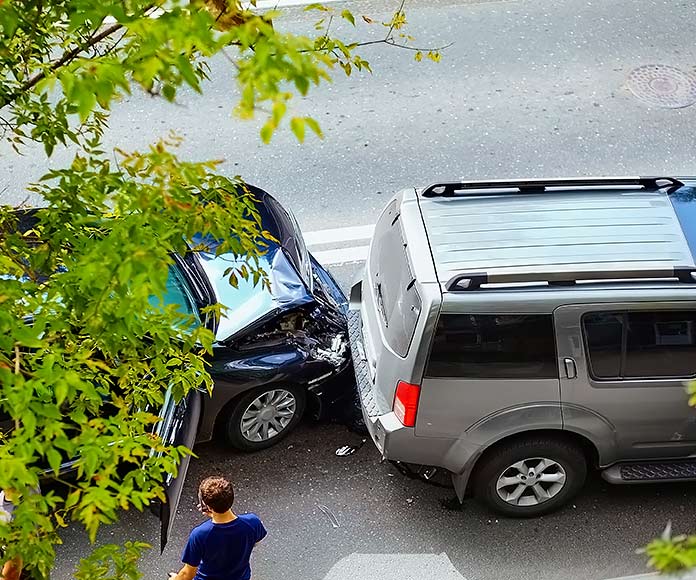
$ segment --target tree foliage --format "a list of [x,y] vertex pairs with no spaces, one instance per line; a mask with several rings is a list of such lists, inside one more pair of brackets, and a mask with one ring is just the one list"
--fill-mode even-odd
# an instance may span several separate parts
[[[128,0],[6,0],[0,3],[0,119],[6,138],[19,153],[28,142],[41,143],[49,157],[57,146],[70,145],[77,151],[70,167],[52,171],[28,190],[44,199],[33,228],[22,234],[14,208],[0,207],[0,412],[13,426],[0,440],[0,488],[13,490],[22,497],[12,522],[0,523],[0,545],[5,547],[3,559],[19,556],[43,575],[51,569],[60,529],[72,521],[84,526],[93,540],[101,524],[114,522],[120,509],[141,509],[162,497],[163,482],[189,450],[173,447],[152,432],[167,388],[178,401],[192,389],[212,387],[204,361],[214,336],[194,315],[162,302],[173,259],[191,249],[187,242],[203,231],[224,242],[215,250],[245,257],[249,263],[230,275],[264,279],[254,260],[265,240],[251,199],[238,179],[228,179],[215,172],[219,162],[185,162],[176,157],[177,138],[170,137],[141,152],[117,152],[115,159],[100,148],[111,110],[125,96],[138,89],[173,103],[183,86],[201,92],[209,71],[207,60],[214,55],[224,56],[239,87],[233,110],[241,120],[264,114],[261,138],[267,143],[288,113],[293,95],[304,95],[337,71],[370,70],[368,62],[356,52],[360,44],[332,36],[332,22],[384,26],[384,38],[363,44],[385,43],[415,50],[402,30],[406,22],[402,4],[388,22],[377,23],[370,18],[315,5],[307,8],[318,15],[314,37],[285,33],[276,26],[278,11],[262,12],[243,7],[238,0],[178,1]],[[103,546],[81,562],[76,578],[135,578],[143,544],[130,543],[125,546]],[[67,492],[34,493],[46,469],[57,479],[61,461],[77,458],[76,477],[64,482]],[[288,125],[301,142],[308,130],[321,137],[321,129],[313,118],[292,116]]]

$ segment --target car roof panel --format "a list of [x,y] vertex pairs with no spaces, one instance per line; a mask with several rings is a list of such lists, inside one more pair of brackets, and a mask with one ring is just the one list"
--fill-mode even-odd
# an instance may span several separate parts
[[472,192],[464,196],[420,198],[422,214],[428,233],[438,279],[442,285],[457,274],[464,272],[509,273],[543,272],[602,271],[628,265],[636,269],[667,269],[694,265],[694,258],[668,193],[664,190],[623,189],[614,189],[554,191],[550,192],[478,196]]

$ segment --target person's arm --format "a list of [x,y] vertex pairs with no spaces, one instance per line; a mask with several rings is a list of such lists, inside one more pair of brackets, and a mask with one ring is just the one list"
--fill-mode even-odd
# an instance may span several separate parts
[[2,569],[2,575],[0,578],[0,580],[19,580],[20,578],[22,567],[22,560],[19,558],[15,558],[5,563]]
[[194,567],[188,564],[184,564],[178,573],[170,573],[169,580],[193,580],[194,576],[195,576],[197,571],[197,567]]
[[267,531],[264,526],[260,519],[256,515],[256,539],[255,546],[259,544],[267,535]]
[[193,580],[202,561],[203,553],[199,530],[195,529],[191,534],[184,549],[181,560],[183,565],[179,572],[169,574],[169,580]]

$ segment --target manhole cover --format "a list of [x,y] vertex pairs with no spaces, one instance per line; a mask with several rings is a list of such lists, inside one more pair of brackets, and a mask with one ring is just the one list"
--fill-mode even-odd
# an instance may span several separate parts
[[627,83],[630,91],[639,99],[651,105],[666,108],[683,108],[696,103],[696,75],[681,70],[673,66],[659,64],[643,65],[635,69],[629,74]]

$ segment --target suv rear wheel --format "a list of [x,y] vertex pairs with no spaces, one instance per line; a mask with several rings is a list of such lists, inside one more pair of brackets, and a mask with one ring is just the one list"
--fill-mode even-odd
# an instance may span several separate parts
[[502,445],[484,457],[476,468],[474,483],[474,490],[476,497],[498,513],[513,517],[535,517],[554,511],[570,500],[581,488],[586,478],[587,464],[582,450],[572,443],[560,440],[540,438],[514,440]]
[[250,452],[260,450],[272,446],[288,434],[300,420],[304,411],[306,395],[304,389],[293,386],[285,386],[275,385],[252,390],[240,399],[229,416],[225,426],[225,437],[228,443],[239,450]]

